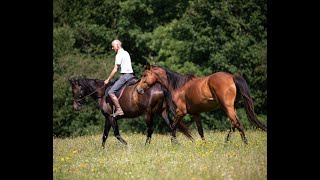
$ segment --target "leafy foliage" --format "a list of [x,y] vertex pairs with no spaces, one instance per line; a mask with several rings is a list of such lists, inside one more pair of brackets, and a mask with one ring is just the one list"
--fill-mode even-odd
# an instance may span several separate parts
[[53,56],[55,61],[60,57],[67,54],[72,52],[73,51],[73,47],[75,43],[75,33],[71,27],[67,25],[66,26],[60,27],[53,29]]

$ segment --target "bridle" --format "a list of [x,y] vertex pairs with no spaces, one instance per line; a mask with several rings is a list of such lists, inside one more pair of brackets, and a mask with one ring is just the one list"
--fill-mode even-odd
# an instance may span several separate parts
[[[82,104],[79,105],[79,101],[80,101],[93,94],[99,90],[105,87],[105,83],[102,87],[96,89],[96,90],[89,94],[79,99],[74,100],[74,103],[78,104],[80,107]],[[82,88],[81,85],[80,87]]]

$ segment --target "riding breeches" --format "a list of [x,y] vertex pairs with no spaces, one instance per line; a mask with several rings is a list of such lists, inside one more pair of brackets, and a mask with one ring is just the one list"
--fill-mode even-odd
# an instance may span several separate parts
[[123,73],[125,74],[121,74],[121,76],[119,78],[107,93],[108,95],[113,94],[115,94],[130,78],[134,76],[132,73]]

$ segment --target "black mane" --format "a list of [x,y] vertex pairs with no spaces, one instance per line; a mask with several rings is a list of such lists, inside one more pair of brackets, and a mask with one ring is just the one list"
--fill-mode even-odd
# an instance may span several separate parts
[[195,76],[191,74],[189,74],[183,75],[172,71],[166,68],[157,66],[159,68],[161,68],[165,70],[167,75],[168,82],[172,85],[173,89],[177,89],[184,85],[186,83],[190,80],[194,78]]
[[[104,80],[89,78],[79,78],[77,79],[71,80],[75,82],[75,81],[87,92],[85,93],[90,93],[101,87],[103,87],[104,83]],[[109,82],[106,87],[110,86],[114,84],[114,82]]]

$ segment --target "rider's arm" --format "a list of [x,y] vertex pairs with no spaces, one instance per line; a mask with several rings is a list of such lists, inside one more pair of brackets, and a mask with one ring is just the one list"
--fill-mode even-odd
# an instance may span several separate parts
[[110,80],[111,79],[112,79],[117,71],[118,71],[118,66],[116,63],[112,71],[109,76],[104,82],[106,85]]

